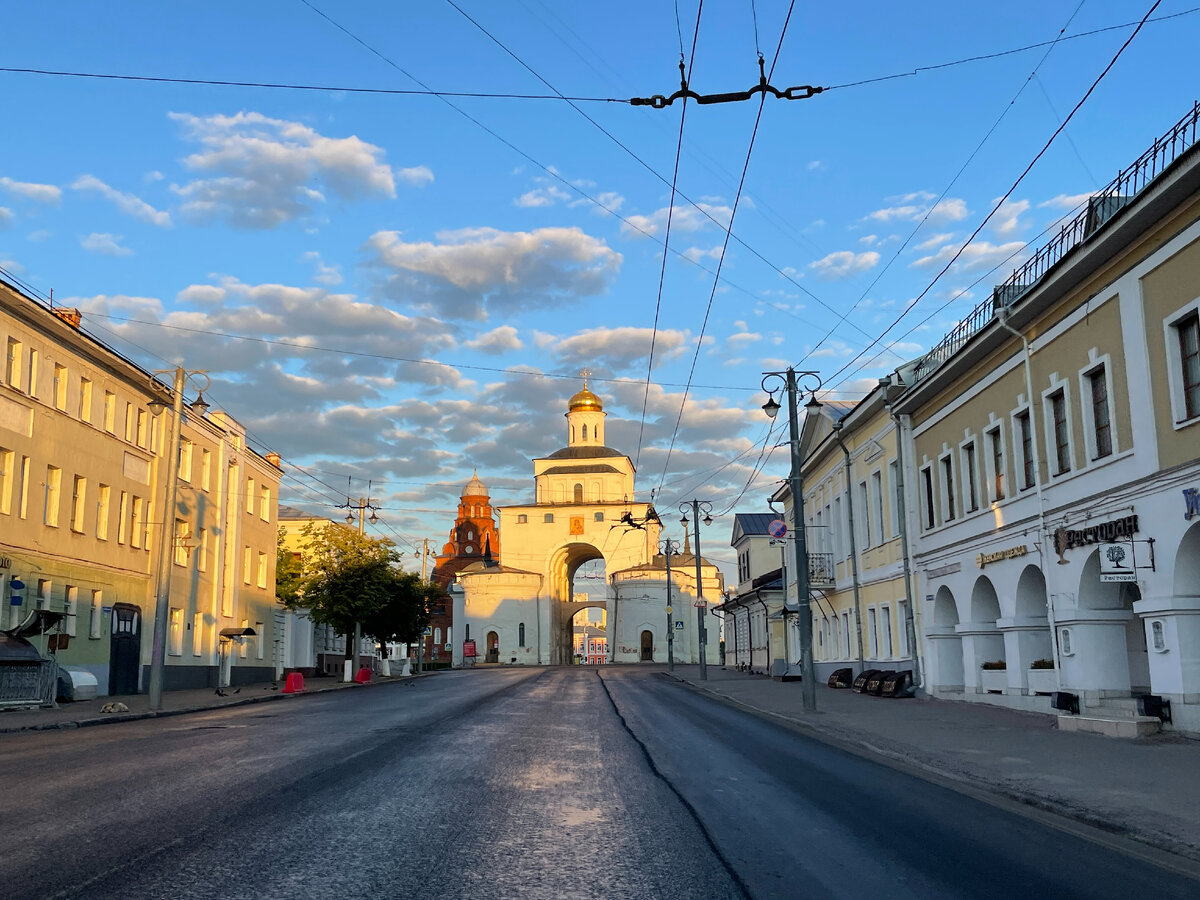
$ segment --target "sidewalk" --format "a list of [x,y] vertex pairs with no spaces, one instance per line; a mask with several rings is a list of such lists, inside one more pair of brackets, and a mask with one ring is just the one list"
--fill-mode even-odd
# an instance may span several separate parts
[[804,713],[800,685],[708,666],[708,681],[700,681],[697,666],[677,666],[673,678],[755,711],[780,718],[821,739],[884,757],[1127,837],[1195,861],[1200,861],[1200,742],[1169,733],[1129,740],[1057,730],[1055,716],[1015,711],[986,704],[939,700],[887,699],[817,685],[816,712]]
[[[83,727],[142,719],[177,715],[208,710],[297,697],[339,690],[412,680],[415,674],[404,678],[399,676],[385,677],[374,675],[372,681],[365,685],[341,682],[332,677],[306,678],[304,692],[296,694],[282,694],[282,682],[273,688],[268,682],[223,689],[226,696],[217,695],[213,688],[163,692],[163,710],[150,711],[148,694],[105,696],[93,700],[61,704],[55,709],[34,709],[0,710],[0,733]],[[128,706],[128,712],[102,713],[101,708],[109,702],[119,702]]]

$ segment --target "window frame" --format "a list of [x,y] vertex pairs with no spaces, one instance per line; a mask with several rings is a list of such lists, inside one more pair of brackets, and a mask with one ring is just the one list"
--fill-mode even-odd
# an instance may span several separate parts
[[958,445],[959,462],[960,466],[959,477],[961,481],[961,512],[964,517],[979,511],[982,506],[979,487],[979,438],[973,432]]
[[958,519],[958,510],[955,502],[955,455],[953,451],[947,450],[938,456],[938,496],[943,522],[948,523]]
[[1164,317],[1163,324],[1165,346],[1168,363],[1168,380],[1173,426],[1177,430],[1200,422],[1200,398],[1193,409],[1189,410],[1186,372],[1182,344],[1182,326],[1195,324],[1198,346],[1200,346],[1200,297]]
[[1019,468],[1014,464],[1014,473],[1020,473],[1021,477],[1017,485],[1017,494],[1037,488],[1039,475],[1035,451],[1035,440],[1032,408],[1029,404],[1025,404],[1011,413],[1014,453],[1020,452]]
[[[1042,393],[1042,409],[1044,425],[1051,424],[1049,428],[1043,427],[1048,461],[1053,461],[1053,467],[1047,466],[1052,481],[1068,476],[1074,471],[1075,453],[1072,419],[1072,408],[1069,385],[1065,380],[1053,381],[1051,388]],[[1061,401],[1061,418],[1056,410],[1057,401]]]
[[[1111,360],[1108,355],[1094,357],[1089,360],[1089,365],[1079,371],[1081,406],[1085,412],[1083,416],[1085,453],[1085,463],[1090,464],[1109,459],[1118,454],[1118,445],[1115,425],[1116,421]],[[1102,455],[1099,451],[1099,430],[1095,414],[1098,406],[1095,396],[1095,387],[1097,375],[1102,377],[1104,386],[1104,406],[1107,417],[1108,451]]]
[[936,501],[934,481],[933,463],[925,463],[919,470],[920,484],[918,489],[921,495],[920,500],[921,523],[924,530],[931,530],[936,527]]
[[[1008,454],[1004,436],[1003,422],[996,420],[982,433],[987,443],[987,452],[985,458],[985,466],[987,477],[987,495],[990,503],[994,504],[1008,498],[1004,488],[1007,478]],[[998,474],[996,470],[997,456],[997,448],[999,452],[999,460],[1002,470]]]

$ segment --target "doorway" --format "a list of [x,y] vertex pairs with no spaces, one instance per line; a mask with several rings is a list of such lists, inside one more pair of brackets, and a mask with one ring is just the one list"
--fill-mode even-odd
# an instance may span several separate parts
[[125,603],[116,603],[112,609],[112,625],[110,634],[109,695],[138,694],[139,688],[141,611],[139,606]]
[[490,663],[499,663],[499,638],[497,632],[493,631],[488,631],[486,639],[486,651],[485,662]]
[[649,662],[653,662],[653,635],[651,631],[647,630],[642,630],[640,640],[640,661]]

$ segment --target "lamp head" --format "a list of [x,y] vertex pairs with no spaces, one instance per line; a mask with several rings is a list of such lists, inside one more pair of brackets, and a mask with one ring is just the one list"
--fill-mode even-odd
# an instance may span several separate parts
[[812,414],[816,414],[822,409],[823,405],[816,397],[815,390],[811,396],[808,402],[804,404],[806,409]]
[[167,406],[167,402],[160,396],[156,396],[149,401],[147,405],[153,414],[157,415],[163,412]]
[[768,401],[762,405],[762,408],[769,418],[773,420],[775,419],[780,409],[780,405],[774,398],[773,392],[768,396]]
[[372,513],[368,520],[370,524],[375,525],[379,520],[378,516],[373,512]]
[[706,527],[711,525],[713,521],[711,515],[706,515],[703,521]]
[[352,524],[354,521],[354,517],[352,513],[348,513],[345,520],[347,524]]
[[195,401],[192,402],[190,406],[191,410],[201,416],[205,415],[211,406],[204,400],[202,391],[200,392]]

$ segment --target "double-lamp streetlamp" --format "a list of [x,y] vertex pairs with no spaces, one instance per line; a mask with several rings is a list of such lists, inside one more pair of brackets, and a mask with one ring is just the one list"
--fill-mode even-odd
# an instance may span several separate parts
[[[178,474],[184,399],[183,394],[188,380],[198,377],[202,380],[202,385],[198,382],[197,397],[188,408],[201,417],[207,412],[210,405],[203,400],[203,390],[210,386],[210,380],[204,371],[177,367],[172,370],[154,370],[154,375],[173,374],[171,393],[173,415],[169,435],[164,450],[167,468],[158,550],[155,610],[151,661],[148,690],[151,710],[161,710],[165,666],[171,578],[171,557],[175,542],[175,519],[178,499]],[[161,413],[168,404],[163,397],[156,397],[147,404],[156,413]]]
[[812,621],[810,607],[810,574],[804,520],[802,464],[800,451],[797,395],[800,381],[808,382],[811,399],[804,405],[809,414],[817,413],[822,405],[815,397],[822,384],[819,374],[813,371],[797,371],[790,367],[786,371],[764,373],[762,388],[770,395],[762,408],[772,420],[776,417],[781,407],[773,395],[781,387],[766,388],[775,378],[782,382],[787,394],[789,418],[790,467],[788,482],[792,505],[792,531],[794,535],[795,561],[802,661],[802,700],[804,711],[814,711],[816,707],[815,674],[812,643]]

